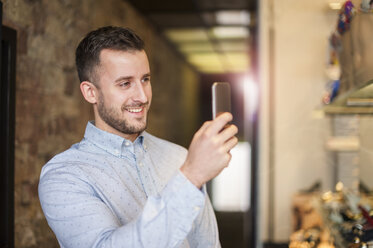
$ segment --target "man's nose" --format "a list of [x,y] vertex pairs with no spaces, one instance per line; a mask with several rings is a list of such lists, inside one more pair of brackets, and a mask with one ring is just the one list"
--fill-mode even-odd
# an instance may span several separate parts
[[138,82],[135,84],[134,91],[133,100],[136,101],[140,101],[138,102],[144,103],[148,101],[145,91],[144,85],[140,82]]

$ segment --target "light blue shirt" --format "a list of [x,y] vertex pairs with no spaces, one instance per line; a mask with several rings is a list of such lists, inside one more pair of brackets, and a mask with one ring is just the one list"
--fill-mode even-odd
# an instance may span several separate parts
[[178,170],[185,160],[187,152],[185,148],[143,132],[133,143],[121,137],[96,128],[93,123],[88,122],[83,140],[64,152],[55,156],[42,169],[39,186],[39,196],[42,208],[49,225],[54,232],[61,247],[81,248],[90,247],[111,247],[115,248],[128,247],[133,248],[138,247],[155,248],[172,247],[220,247],[218,232],[215,216],[205,189],[199,190]]

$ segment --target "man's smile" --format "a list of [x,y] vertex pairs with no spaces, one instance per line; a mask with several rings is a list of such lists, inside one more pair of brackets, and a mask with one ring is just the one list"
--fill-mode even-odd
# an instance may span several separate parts
[[147,102],[145,103],[133,106],[124,106],[122,107],[122,111],[124,110],[129,112],[132,113],[140,113],[144,111],[145,110],[149,103]]
[[133,113],[138,113],[143,111],[144,109],[144,107],[129,107],[125,108],[128,112]]

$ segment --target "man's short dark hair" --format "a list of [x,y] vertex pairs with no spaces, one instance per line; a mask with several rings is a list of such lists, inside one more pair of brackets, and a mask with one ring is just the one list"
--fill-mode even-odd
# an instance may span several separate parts
[[95,73],[96,66],[100,65],[100,54],[103,49],[109,49],[123,51],[142,51],[144,48],[144,42],[135,32],[130,29],[121,27],[106,26],[90,32],[85,37],[79,44],[76,50],[76,65],[80,82],[87,81],[97,84],[96,80],[97,80]]

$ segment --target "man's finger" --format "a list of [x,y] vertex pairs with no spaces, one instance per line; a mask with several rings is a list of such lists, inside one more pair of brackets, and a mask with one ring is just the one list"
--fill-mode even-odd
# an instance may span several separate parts
[[224,143],[228,140],[233,136],[237,134],[238,130],[238,128],[234,125],[228,125],[222,130],[219,135],[219,139],[220,139],[222,143]]
[[212,121],[210,126],[208,128],[211,133],[219,133],[224,127],[228,122],[232,121],[233,117],[231,113],[227,112],[221,114]]
[[235,137],[233,137],[226,142],[224,143],[223,147],[224,151],[228,152],[234,147],[237,145],[238,141],[237,137],[233,136]]
[[204,122],[202,126],[201,126],[197,132],[198,133],[202,133],[203,132],[211,125],[212,121],[208,121]]

